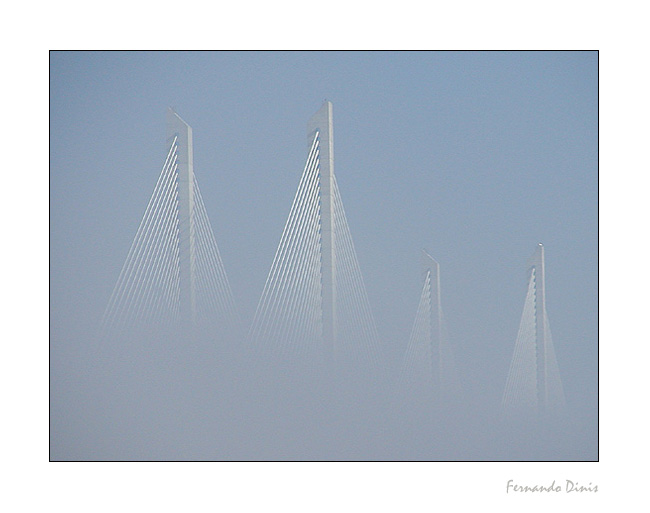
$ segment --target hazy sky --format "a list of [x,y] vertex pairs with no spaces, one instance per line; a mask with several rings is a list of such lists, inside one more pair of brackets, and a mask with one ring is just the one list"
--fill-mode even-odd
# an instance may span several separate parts
[[526,263],[540,241],[546,248],[547,309],[567,403],[581,418],[596,422],[597,358],[597,183],[598,55],[594,52],[108,52],[52,52],[50,59],[50,169],[52,373],[74,383],[79,373],[79,355],[99,322],[165,158],[165,110],[170,105],[194,128],[194,169],[239,309],[245,322],[251,322],[307,156],[306,122],[326,98],[333,102],[335,171],[381,341],[397,359],[407,342],[421,292],[420,249],[425,247],[441,265],[442,303],[460,373],[474,396],[497,404],[504,387],[526,293]]

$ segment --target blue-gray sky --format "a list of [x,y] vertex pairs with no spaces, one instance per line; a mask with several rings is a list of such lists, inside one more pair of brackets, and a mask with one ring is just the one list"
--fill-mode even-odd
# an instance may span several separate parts
[[[284,225],[306,157],[306,122],[326,98],[334,103],[335,170],[381,340],[396,358],[405,347],[413,321],[421,288],[419,249],[425,247],[441,264],[442,301],[459,368],[473,397],[496,405],[503,390],[525,297],[527,261],[540,241],[546,246],[547,307],[558,363],[568,403],[582,420],[592,423],[595,437],[597,373],[597,177],[598,55],[594,52],[107,52],[53,52],[50,63],[50,123],[52,376],[73,384],[83,373],[83,348],[102,315],[164,160],[165,110],[170,105],[194,128],[194,168],[244,322],[251,320]],[[51,413],[65,418],[75,407],[73,395],[67,395]]]

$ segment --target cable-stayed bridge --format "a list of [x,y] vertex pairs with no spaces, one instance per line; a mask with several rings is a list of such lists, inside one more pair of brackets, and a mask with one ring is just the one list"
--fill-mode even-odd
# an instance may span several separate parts
[[[306,162],[248,334],[248,347],[258,354],[301,359],[307,363],[323,362],[361,374],[385,368],[382,350],[334,171],[332,103],[326,101],[308,123]],[[102,333],[108,339],[135,330],[178,328],[182,334],[197,330],[216,340],[235,330],[239,323],[231,289],[194,171],[192,129],[170,108],[167,121],[167,150],[164,164],[102,319]],[[526,300],[503,400],[503,410],[516,412],[559,411],[564,408],[564,398],[546,314],[543,248],[540,244],[530,266]],[[423,251],[423,284],[415,319],[397,382],[400,397],[423,398],[435,405],[458,399],[461,388],[444,322],[441,303],[440,265]]]

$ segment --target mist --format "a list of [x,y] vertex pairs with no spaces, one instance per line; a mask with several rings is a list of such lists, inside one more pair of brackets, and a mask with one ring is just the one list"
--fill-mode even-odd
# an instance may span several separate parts
[[[260,460],[597,461],[597,54],[585,52],[52,52],[50,60],[51,317],[50,360],[50,458],[54,460],[219,461]],[[295,342],[305,351],[280,351],[271,339],[250,340],[259,305],[309,153],[307,123],[326,98],[334,103],[334,170],[377,338],[372,365],[358,356],[334,358],[310,339]],[[141,319],[111,332],[101,324],[169,150],[164,115],[170,105],[193,129],[194,171],[231,293],[234,312],[227,321],[210,315],[190,325],[163,314],[154,322]],[[527,261],[541,241],[546,249],[546,304],[567,410],[560,418],[504,416],[501,405],[527,293]],[[440,264],[440,299],[446,344],[457,385],[442,394],[418,378],[404,388],[404,370],[418,317],[425,275],[421,263],[422,247]],[[362,343],[352,329],[340,338],[350,347]]]

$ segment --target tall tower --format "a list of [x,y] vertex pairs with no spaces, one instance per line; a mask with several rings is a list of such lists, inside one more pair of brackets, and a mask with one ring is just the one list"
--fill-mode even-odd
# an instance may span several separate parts
[[543,245],[539,244],[529,263],[527,293],[513,356],[502,403],[503,409],[507,412],[524,415],[557,415],[564,411],[565,403],[559,371],[555,355],[546,308],[545,281],[545,262]]
[[320,109],[313,115],[308,124],[308,147],[311,148],[316,143],[319,150],[320,223],[321,239],[322,326],[324,350],[328,358],[334,358],[336,353],[337,338],[336,277],[336,236],[334,214],[334,171],[332,103],[326,100]]
[[537,383],[538,403],[542,409],[547,410],[549,400],[548,377],[548,361],[550,335],[547,322],[545,294],[545,279],[544,246],[540,243],[529,264],[529,280],[534,283],[535,291],[535,337],[536,341]]
[[266,348],[277,354],[294,355],[313,359],[363,366],[364,362],[376,366],[379,358],[378,337],[334,171],[332,104],[327,100],[308,122],[308,157],[255,316],[250,333],[251,344],[259,348]]
[[102,331],[105,336],[114,336],[134,328],[150,330],[172,325],[188,330],[199,325],[230,329],[238,324],[232,294],[214,235],[193,169],[192,128],[170,108],[167,112],[167,157],[108,304],[102,322]]
[[194,178],[192,128],[171,108],[167,109],[167,146],[175,146],[177,172],[178,211],[177,215],[178,231],[179,265],[179,281],[180,293],[179,302],[181,323],[189,327],[196,323],[196,262]]
[[439,263],[424,250],[422,250],[422,265],[425,276],[425,288],[429,301],[428,315],[430,336],[431,356],[431,366],[434,383],[438,388],[442,388],[443,368],[443,337],[441,296],[440,287],[440,268]]

